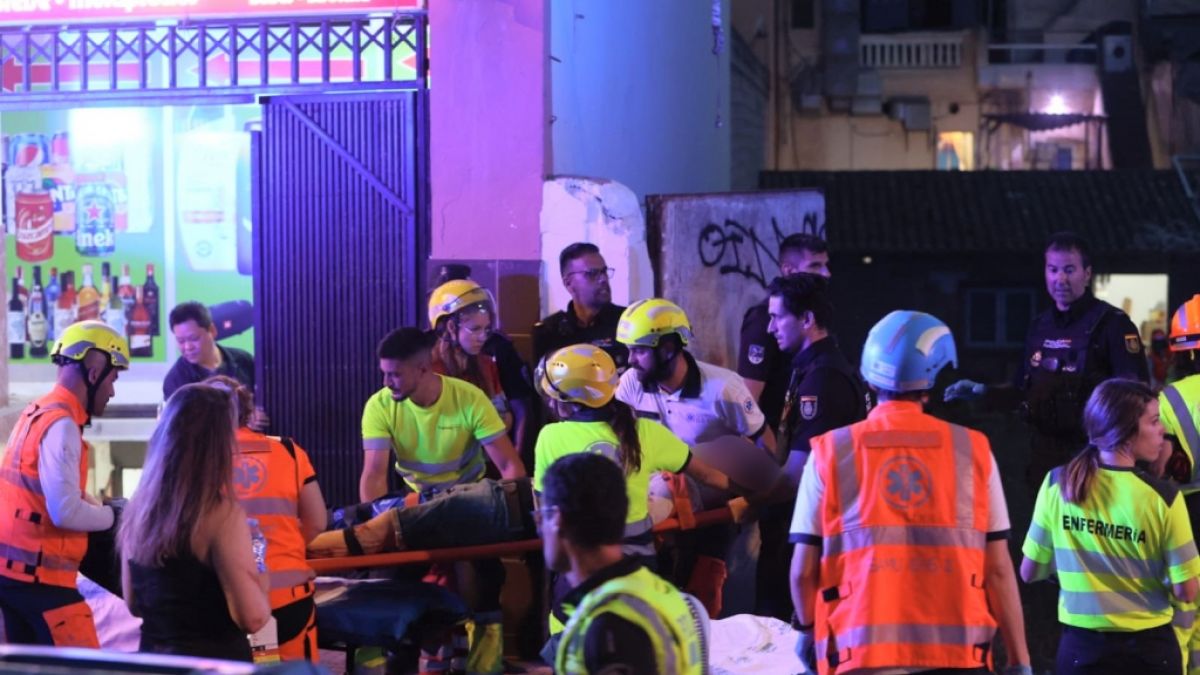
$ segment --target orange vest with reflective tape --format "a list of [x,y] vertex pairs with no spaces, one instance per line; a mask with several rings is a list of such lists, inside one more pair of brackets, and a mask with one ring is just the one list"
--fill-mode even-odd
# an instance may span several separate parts
[[815,616],[816,655],[821,674],[864,668],[909,667],[929,668],[970,668],[984,666],[997,625],[988,608],[984,586],[988,517],[988,483],[992,464],[988,442],[981,433],[947,423],[922,413],[917,403],[890,400],[877,406],[865,421],[824,434],[812,440],[813,464],[826,486],[821,515],[823,546]]
[[294,444],[292,453],[278,437],[270,437],[243,427],[237,430],[237,452],[234,458],[234,485],[239,501],[249,517],[257,518],[267,542],[266,561],[270,583],[270,603],[273,610],[302,598],[289,590],[314,578],[315,573],[306,563],[306,543],[301,532],[299,517],[299,495],[303,487],[298,459],[294,454],[304,451]]
[[[56,385],[50,393],[31,404],[23,411],[9,438],[0,467],[0,575],[20,581],[75,588],[77,571],[87,549],[87,532],[60,529],[51,522],[39,476],[40,445],[47,430],[56,421],[69,417],[77,426],[86,422],[87,416],[81,404],[67,389]],[[82,440],[78,482],[81,488],[86,485],[89,445]]]

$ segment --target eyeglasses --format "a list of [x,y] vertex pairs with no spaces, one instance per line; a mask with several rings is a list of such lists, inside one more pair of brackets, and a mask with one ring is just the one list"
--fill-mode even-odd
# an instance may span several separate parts
[[543,506],[534,509],[530,513],[536,525],[540,527],[544,519],[548,517],[553,513],[558,510],[558,506]]
[[605,267],[603,268],[597,268],[572,271],[567,274],[568,277],[575,274],[583,274],[588,281],[594,282],[604,278],[611,278],[615,272],[615,268]]

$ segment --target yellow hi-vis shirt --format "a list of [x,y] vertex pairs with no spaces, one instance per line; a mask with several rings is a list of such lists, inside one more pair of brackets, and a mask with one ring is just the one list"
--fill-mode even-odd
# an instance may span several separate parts
[[437,401],[427,408],[416,405],[412,400],[394,401],[388,388],[381,389],[366,402],[362,418],[363,448],[370,450],[394,450],[396,470],[411,488],[418,492],[480,481],[486,474],[486,464],[482,446],[506,434],[506,428],[492,403],[478,387],[459,379],[438,375],[442,380],[442,391]]
[[[640,470],[625,477],[629,504],[626,534],[636,533],[629,526],[645,522],[644,527],[635,528],[642,531],[649,529],[648,499],[649,480],[654,473],[662,471],[677,473],[683,470],[690,458],[690,451],[687,445],[662,425],[651,420],[640,418],[636,421],[642,456]],[[564,456],[580,452],[599,453],[618,463],[619,440],[607,421],[568,421],[549,424],[540,431],[535,448],[534,489],[541,493],[544,474],[556,460]]]
[[1196,454],[1200,449],[1200,375],[1193,375],[1168,385],[1159,393],[1160,417],[1165,433],[1176,438],[1190,461],[1192,474],[1188,482],[1179,488],[1186,494],[1200,492],[1200,468],[1197,464]]
[[1040,572],[1057,573],[1060,586],[1058,617],[1062,624],[1099,631],[1138,631],[1167,624],[1173,617],[1170,586],[1200,575],[1200,564],[1183,498],[1177,489],[1136,469],[1100,465],[1086,500],[1081,504],[1071,504],[1062,497],[1061,486],[1066,467],[1058,467],[1048,474],[1037,496],[1032,522],[1021,551],[1041,567]]

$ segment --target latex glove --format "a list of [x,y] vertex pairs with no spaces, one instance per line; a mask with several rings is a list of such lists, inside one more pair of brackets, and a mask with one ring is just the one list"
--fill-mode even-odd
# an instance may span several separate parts
[[732,514],[734,523],[744,524],[752,521],[757,518],[757,509],[744,497],[738,497],[728,501],[728,507]]
[[1030,665],[1009,665],[1001,671],[1000,675],[1033,675],[1033,671]]
[[986,385],[967,379],[962,379],[948,386],[944,392],[944,401],[963,400],[975,400],[982,397],[986,390]]
[[804,664],[807,672],[816,673],[817,671],[815,656],[815,642],[813,630],[810,628],[806,630],[799,630],[795,646],[795,652],[800,661]]

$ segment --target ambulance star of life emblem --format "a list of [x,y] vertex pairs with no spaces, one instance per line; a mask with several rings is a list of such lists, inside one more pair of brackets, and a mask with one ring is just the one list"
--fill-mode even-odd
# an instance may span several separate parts
[[751,364],[759,365],[765,360],[765,350],[763,346],[755,344],[750,344],[748,350],[748,358]]
[[909,509],[920,506],[929,500],[931,488],[931,473],[921,461],[909,456],[901,456],[890,459],[880,467],[879,476],[885,488],[883,496],[890,505],[899,509]]
[[806,420],[811,420],[815,418],[818,412],[818,396],[800,396],[799,409],[802,418]]
[[267,476],[265,464],[257,458],[244,455],[240,455],[236,457],[233,469],[233,481],[236,492],[239,498],[251,496],[261,491],[265,485]]

